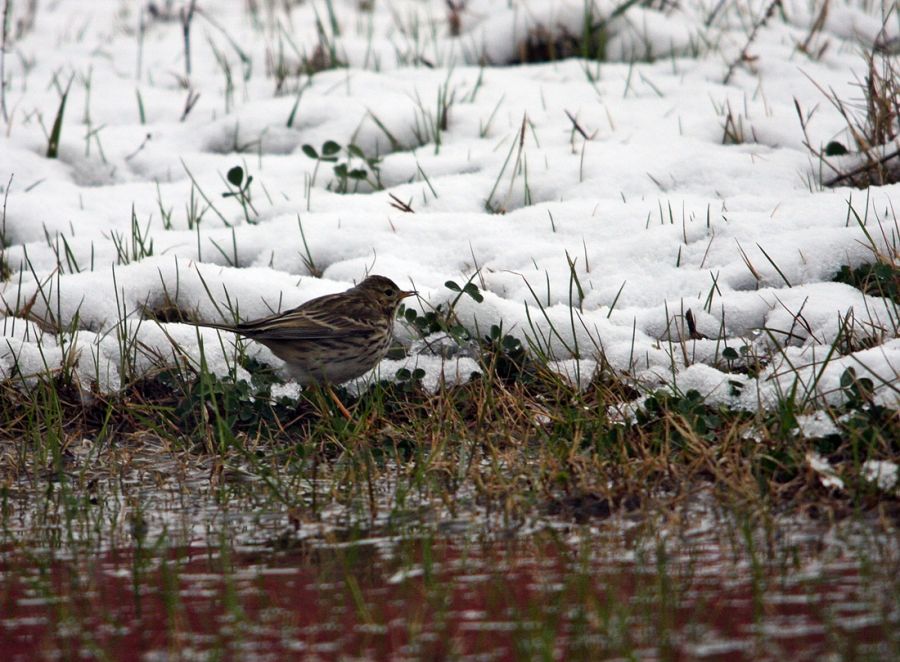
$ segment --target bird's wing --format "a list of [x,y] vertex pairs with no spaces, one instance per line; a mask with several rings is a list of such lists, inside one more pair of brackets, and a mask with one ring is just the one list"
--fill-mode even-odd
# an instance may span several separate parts
[[314,340],[337,339],[365,335],[371,331],[371,326],[350,313],[355,312],[351,307],[336,305],[331,300],[331,296],[325,296],[308,302],[294,309],[258,320],[241,324],[234,328],[237,332],[259,340]]

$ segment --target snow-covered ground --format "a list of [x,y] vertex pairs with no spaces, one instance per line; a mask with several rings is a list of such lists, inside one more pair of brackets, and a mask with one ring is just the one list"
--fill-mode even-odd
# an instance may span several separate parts
[[[190,25],[190,73],[186,61],[181,1],[57,0],[13,3],[4,67],[7,87],[0,151],[0,185],[6,191],[3,258],[11,274],[0,286],[0,377],[28,376],[72,361],[83,386],[115,391],[122,382],[123,353],[142,371],[183,351],[197,359],[200,337],[212,369],[225,374],[234,354],[231,335],[141,317],[171,301],[209,321],[232,309],[247,319],[346,288],[370,271],[419,290],[418,310],[456,298],[444,282],[474,280],[485,301],[461,297],[456,313],[472,331],[502,323],[504,331],[548,348],[568,371],[574,348],[589,367],[603,354],[611,367],[641,384],[696,388],[713,401],[754,408],[790,391],[794,380],[832,404],[844,398],[839,379],[849,366],[873,381],[878,402],[896,407],[900,352],[897,306],[832,280],[842,264],[855,267],[896,250],[900,185],[859,189],[822,187],[821,165],[805,146],[798,106],[814,148],[836,139],[851,146],[846,123],[822,91],[858,104],[867,49],[900,39],[900,18],[889,2],[834,0],[822,19],[821,1],[785,0],[763,21],[769,2],[640,2],[564,0],[470,0],[454,13],[443,0],[199,1]],[[582,36],[585,17],[605,27],[607,63],[576,59],[514,66],[531,34]],[[365,180],[341,179],[332,162],[311,159],[329,140],[337,144],[340,165],[351,143],[374,162],[351,159]],[[438,373],[464,379],[474,364],[413,355],[434,384]],[[758,377],[728,371],[725,348],[768,359]],[[249,204],[242,205],[225,174],[239,164],[251,176]],[[49,135],[68,87],[58,158],[47,158]],[[690,309],[704,339],[688,339],[685,313]],[[279,363],[266,349],[250,348],[261,361]],[[388,378],[404,362],[390,362],[380,370]],[[398,337],[412,342],[412,331],[398,324]],[[65,332],[42,332],[35,319]],[[841,333],[856,340],[834,344]]]

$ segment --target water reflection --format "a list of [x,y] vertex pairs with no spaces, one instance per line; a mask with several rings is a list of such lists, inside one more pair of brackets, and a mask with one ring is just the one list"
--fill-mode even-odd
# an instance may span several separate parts
[[329,485],[298,481],[299,506],[287,507],[274,500],[250,470],[235,481],[209,481],[209,466],[164,474],[156,464],[152,482],[143,466],[124,476],[96,481],[88,492],[58,483],[22,484],[7,494],[0,558],[0,642],[9,659],[106,655],[118,658],[226,657],[283,660],[285,656],[318,657],[465,659],[641,657],[673,659],[814,658],[830,652],[844,658],[888,659],[898,653],[900,565],[895,533],[854,518],[835,525],[793,515],[774,519],[735,511],[704,489],[665,510],[621,504],[590,518],[574,517],[563,508],[543,507],[515,522],[480,507],[473,495],[461,492],[450,510],[442,500],[404,496],[402,509],[390,481],[379,484],[375,510],[367,499],[325,500]]

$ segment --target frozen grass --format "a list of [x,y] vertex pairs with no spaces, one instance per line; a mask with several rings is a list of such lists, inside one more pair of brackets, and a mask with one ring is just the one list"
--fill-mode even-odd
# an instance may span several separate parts
[[[719,650],[759,656],[784,622],[772,593],[792,605],[804,594],[812,652],[875,658],[899,657],[897,564],[900,317],[896,165],[898,13],[878,2],[650,2],[446,3],[164,2],[85,9],[82,3],[4,3],[0,250],[0,410],[0,572],[8,633],[34,617],[51,623],[37,635],[49,656],[72,645],[102,657],[193,643],[210,654],[236,656],[263,640],[269,651],[335,653],[430,657],[513,652],[520,657],[698,656]],[[397,319],[397,344],[379,371],[338,391],[354,417],[338,417],[329,398],[286,381],[276,358],[252,343],[193,326],[191,320],[245,320],[341,289],[368,271],[384,273],[422,292]],[[288,568],[305,574],[323,608],[303,624],[266,576]],[[192,629],[196,573],[217,576],[209,619],[230,624],[210,641]],[[336,643],[321,633],[326,622],[342,622],[348,635]],[[833,587],[854,585],[836,600]]]

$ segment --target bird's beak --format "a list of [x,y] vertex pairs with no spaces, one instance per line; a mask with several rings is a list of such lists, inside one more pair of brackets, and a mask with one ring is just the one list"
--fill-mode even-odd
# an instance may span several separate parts
[[402,291],[399,293],[401,297],[402,298],[406,298],[412,296],[417,296],[419,292],[412,290],[414,291]]

